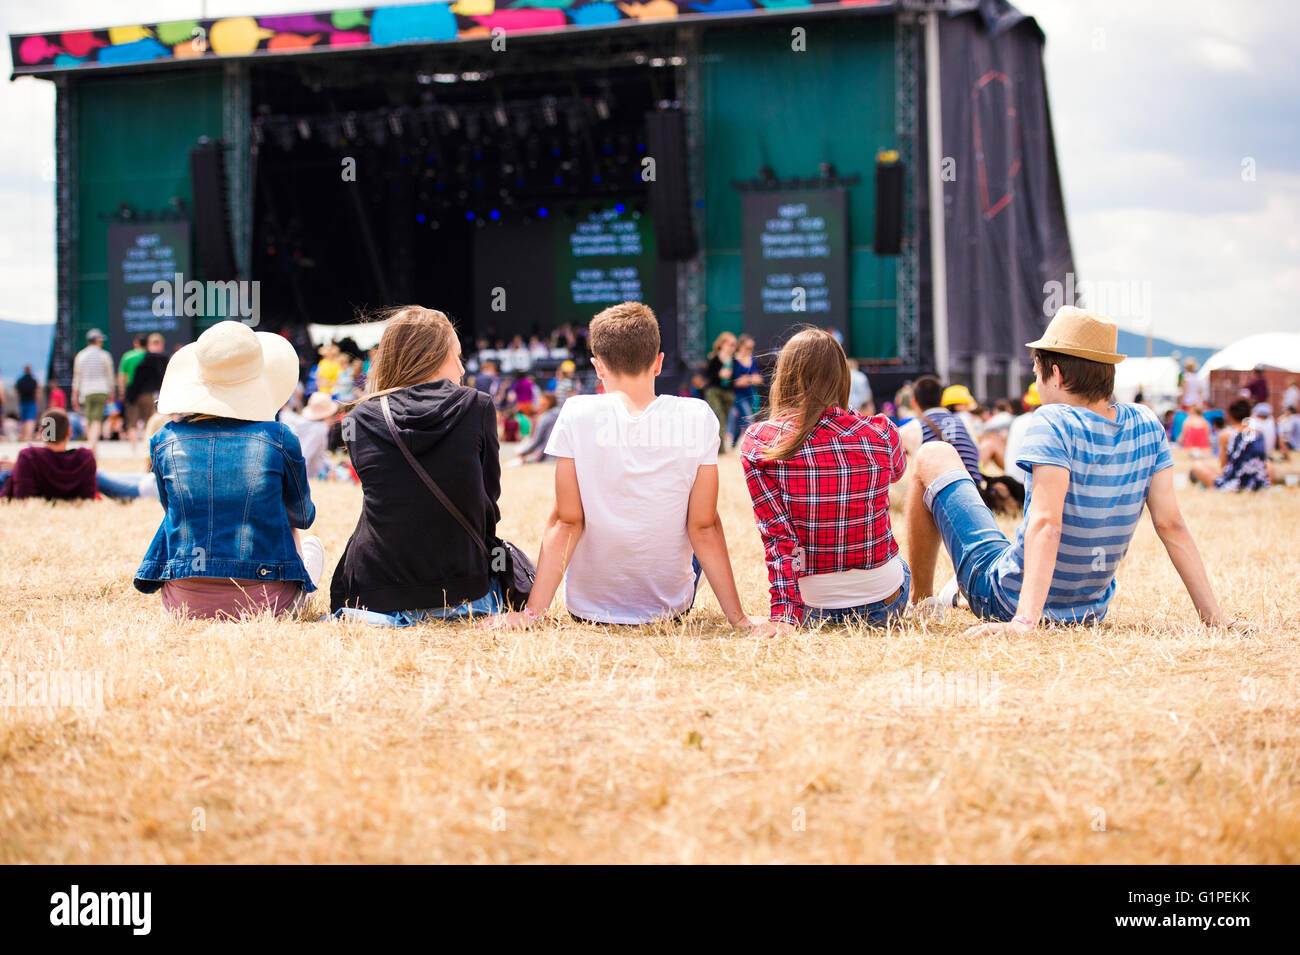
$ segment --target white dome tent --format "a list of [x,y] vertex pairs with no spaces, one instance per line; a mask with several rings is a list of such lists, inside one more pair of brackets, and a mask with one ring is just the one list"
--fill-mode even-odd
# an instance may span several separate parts
[[1209,358],[1198,371],[1199,376],[1206,377],[1214,370],[1249,370],[1261,365],[1267,368],[1274,368],[1300,373],[1300,333],[1288,332],[1258,334],[1246,337],[1222,349]]

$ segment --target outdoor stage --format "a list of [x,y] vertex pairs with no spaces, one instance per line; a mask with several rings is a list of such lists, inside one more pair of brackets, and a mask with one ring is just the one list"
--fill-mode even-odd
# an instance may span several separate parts
[[[663,327],[667,387],[723,330],[752,332],[764,350],[801,322],[835,329],[880,385],[930,369],[992,395],[1017,393],[1028,371],[1022,347],[1043,325],[1042,287],[1073,270],[1042,75],[1042,35],[1032,18],[960,0],[930,18],[895,1],[762,6],[747,1],[622,4],[577,0],[561,9],[465,0],[318,13],[150,24],[11,37],[14,74],[50,78],[58,85],[59,323],[50,376],[65,381],[86,329],[102,326],[119,354],[132,332],[160,327],[150,290],[157,278],[259,284],[259,328],[353,321],[358,309],[414,301],[448,311],[469,343],[583,322],[607,303],[637,298],[654,306]],[[232,313],[220,307],[167,317],[162,330],[177,343]]]

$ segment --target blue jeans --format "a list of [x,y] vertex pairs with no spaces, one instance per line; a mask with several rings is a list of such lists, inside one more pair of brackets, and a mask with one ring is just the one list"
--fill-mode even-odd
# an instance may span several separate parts
[[933,517],[945,547],[952,560],[959,589],[968,602],[973,613],[981,619],[1008,622],[1015,616],[1016,608],[1006,606],[998,596],[992,577],[993,566],[1011,544],[998,526],[995,517],[980,496],[968,472],[964,468],[951,470],[939,476],[925,489],[924,502]]
[[911,573],[909,566],[904,562],[904,578],[898,594],[892,600],[888,599],[853,607],[841,608],[820,608],[805,606],[804,625],[808,627],[819,622],[859,624],[870,627],[884,627],[901,615],[906,608],[910,591]]
[[505,602],[499,582],[493,577],[488,592],[482,597],[452,607],[397,611],[387,613],[344,607],[337,610],[335,616],[342,620],[358,622],[379,626],[402,627],[413,626],[425,621],[480,617],[501,612],[505,609]]
[[140,475],[135,475],[133,479],[126,476],[109,474],[101,471],[96,474],[97,490],[105,497],[120,500],[131,500],[139,497],[139,487]]
[[731,413],[729,418],[728,431],[732,438],[734,443],[739,441],[753,421],[757,408],[757,396],[737,392]]
[[[697,558],[692,554],[692,565],[695,578],[691,604],[684,610],[670,618],[670,622],[680,620],[690,613],[693,608],[694,601],[698,593],[698,587],[702,571],[702,567]],[[578,623],[593,626],[636,626],[640,624],[614,624],[581,618],[571,613],[570,618]]]

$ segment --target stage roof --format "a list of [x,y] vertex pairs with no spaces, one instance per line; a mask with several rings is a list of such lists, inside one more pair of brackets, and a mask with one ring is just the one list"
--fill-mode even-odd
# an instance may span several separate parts
[[900,0],[633,0],[458,0],[451,2],[400,4],[308,13],[181,20],[103,28],[11,35],[10,41],[13,69],[11,77],[125,68],[232,58],[303,55],[489,39],[499,36],[556,33],[582,29],[659,25],[680,21],[853,11],[888,13],[900,6]]

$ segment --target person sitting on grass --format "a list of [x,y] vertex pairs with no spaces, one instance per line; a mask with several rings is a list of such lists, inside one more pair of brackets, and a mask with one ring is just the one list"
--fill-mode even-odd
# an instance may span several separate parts
[[23,448],[13,462],[12,471],[4,482],[0,496],[9,499],[40,498],[51,500],[95,499],[97,466],[94,454],[86,448],[69,449],[70,421],[66,410],[50,407],[42,413],[39,422],[42,445]]
[[[1220,610],[1195,543],[1182,516],[1174,492],[1172,458],[1163,428],[1151,409],[1113,402],[1114,366],[1126,357],[1116,353],[1116,323],[1094,313],[1066,305],[1058,311],[1040,340],[1030,343],[1042,406],[1035,415],[1015,462],[1027,472],[1025,515],[1011,542],[1001,533],[991,511],[982,503],[963,461],[951,445],[933,442],[922,447],[916,458],[915,483],[907,504],[908,556],[912,571],[912,604],[943,609],[958,589],[976,615],[989,622],[968,629],[966,636],[1033,633],[1044,619],[1056,624],[1098,622],[1104,618],[1116,591],[1115,573],[1130,544],[1144,505],[1204,624],[1248,630],[1250,625],[1226,617]],[[941,542],[951,557],[957,578],[939,601],[932,600],[936,558]]]
[[555,459],[545,454],[545,448],[560,412],[555,394],[551,392],[541,392],[538,399],[539,416],[534,424],[528,440],[512,463],[538,463]]
[[581,622],[633,625],[680,618],[692,609],[702,567],[730,624],[749,628],[757,624],[742,609],[717,508],[720,425],[709,405],[696,399],[655,394],[654,385],[663,363],[658,322],[649,306],[629,301],[601,311],[589,324],[592,361],[605,393],[573,396],[564,402],[545,451],[556,458],[555,502],[544,532],[534,585],[525,610],[492,617],[490,626],[527,627],[547,612],[563,579],[568,612]]
[[1265,438],[1254,426],[1251,406],[1248,399],[1240,398],[1232,402],[1227,409],[1228,426],[1219,433],[1219,460],[1205,459],[1194,462],[1190,474],[1191,481],[1225,491],[1255,491],[1269,489],[1273,476],[1266,449]]
[[851,379],[848,361],[840,344],[826,330],[807,329],[797,333],[781,348],[772,385],[769,418],[747,428],[739,453],[765,551],[771,595],[770,621],[756,632],[765,636],[786,635],[802,624],[823,620],[881,627],[898,617],[906,607],[910,574],[894,540],[889,512],[889,485],[903,478],[907,463],[896,426],[884,416],[865,417],[848,408]]
[[[382,313],[386,325],[367,378],[367,392],[342,422],[348,451],[363,491],[361,514],[334,571],[330,592],[331,609],[339,618],[382,626],[407,627],[426,621],[495,613],[505,600],[487,552],[495,551],[500,491],[500,466],[496,413],[490,395],[462,384],[461,346],[453,324],[443,312],[419,306],[401,306]],[[440,492],[459,514],[459,518],[438,497]]]
[[236,320],[216,323],[174,354],[167,367],[158,398],[159,414],[181,416],[165,424],[149,442],[150,458],[164,517],[133,580],[136,589],[149,595],[160,591],[164,609],[190,618],[234,618],[269,611],[276,614],[296,610],[316,587],[324,567],[325,554],[318,538],[297,533],[310,527],[316,515],[298,438],[274,417],[296,389],[299,362],[292,344],[278,334],[259,332]]

